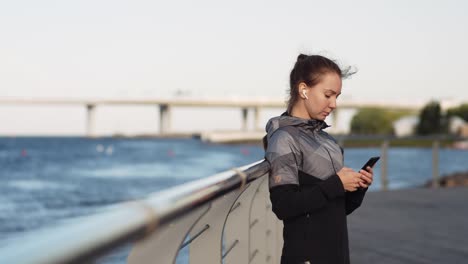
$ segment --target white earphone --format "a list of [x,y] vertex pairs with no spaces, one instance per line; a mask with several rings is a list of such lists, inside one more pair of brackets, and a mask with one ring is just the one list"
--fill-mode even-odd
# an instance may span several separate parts
[[308,99],[307,94],[306,96],[306,91],[304,90],[302,90],[302,92],[305,98]]

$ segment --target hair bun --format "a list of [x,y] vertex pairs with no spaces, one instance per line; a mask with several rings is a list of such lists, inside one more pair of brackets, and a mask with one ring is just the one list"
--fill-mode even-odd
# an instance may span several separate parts
[[309,56],[304,54],[299,54],[297,58],[297,61],[302,61],[304,60]]

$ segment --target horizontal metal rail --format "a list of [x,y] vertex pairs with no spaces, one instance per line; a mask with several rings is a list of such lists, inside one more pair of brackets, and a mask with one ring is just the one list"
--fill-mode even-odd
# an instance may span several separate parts
[[[237,169],[231,170],[155,193],[144,199],[106,207],[100,213],[62,221],[57,223],[52,227],[43,228],[37,231],[28,232],[23,235],[3,241],[7,245],[0,249],[0,263],[44,264],[73,263],[87,263],[111,251],[129,243],[140,241],[148,241],[148,238],[164,229],[168,229],[169,223],[179,221],[189,215],[202,210],[203,208],[235,191],[243,190],[252,182],[267,174],[269,170],[269,164],[265,161],[260,161]],[[192,239],[187,244],[204,232],[208,234],[212,230],[204,225],[205,229],[195,236],[191,235]],[[186,246],[182,242],[179,246]],[[228,254],[231,247],[224,255]]]

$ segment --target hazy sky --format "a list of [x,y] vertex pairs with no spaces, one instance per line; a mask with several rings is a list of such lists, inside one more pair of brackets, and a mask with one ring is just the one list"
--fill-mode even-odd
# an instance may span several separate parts
[[[284,98],[288,84],[288,75],[299,53],[319,53],[336,59],[342,64],[357,67],[358,73],[344,84],[342,98],[372,100],[453,99],[468,100],[468,28],[468,1],[405,1],[401,0],[383,1],[181,1],[43,1],[1,1],[0,6],[0,97],[58,97],[62,98],[157,97],[169,97],[180,91],[194,97],[250,96]],[[11,107],[0,106],[0,122],[27,123],[36,118],[29,111]],[[55,114],[58,119],[84,119],[84,110],[70,110],[68,118]],[[112,110],[107,118],[101,115],[103,122],[117,116]],[[52,118],[42,107],[43,119]],[[158,112],[149,112],[147,117],[150,121]],[[29,129],[28,125],[22,126],[16,128]],[[0,134],[8,130],[1,128]]]

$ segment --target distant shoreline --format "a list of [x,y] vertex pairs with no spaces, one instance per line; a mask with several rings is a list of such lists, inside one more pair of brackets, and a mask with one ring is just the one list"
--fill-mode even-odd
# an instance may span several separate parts
[[[425,147],[429,148],[433,146],[434,141],[438,140],[440,148],[449,148],[468,149],[468,139],[445,135],[435,136],[418,136],[399,138],[390,136],[368,135],[363,136],[353,135],[333,135],[340,145],[345,148],[368,148],[381,147],[386,140],[390,147]],[[224,144],[245,144],[262,146],[262,139],[265,133],[261,131],[252,131],[248,132],[234,131],[216,131],[204,133],[196,132],[157,134],[149,134],[131,135],[119,134],[91,137],[90,139],[98,140],[104,138],[127,139],[196,139],[207,143]],[[83,138],[87,137],[79,135],[63,136],[42,135],[38,136],[31,135],[9,136],[5,135],[0,138],[23,138],[27,137],[34,138],[49,138],[53,137],[62,138],[72,138],[74,137]]]
[[[388,141],[390,147],[432,147],[435,140],[438,141],[440,147],[447,148],[456,148],[458,142],[466,142],[468,139],[446,135],[434,136],[416,136],[399,138],[391,136],[369,135],[362,136],[360,135],[333,135],[338,142],[343,147],[381,147],[384,142]],[[174,133],[163,135],[140,135],[132,137],[117,135],[113,137],[134,138],[190,138],[199,139],[211,143],[234,144],[250,144],[262,146],[262,138],[266,133],[257,131],[255,132],[247,132],[242,136],[244,132],[232,131],[214,131],[216,132],[198,133]],[[224,135],[224,139],[217,141],[210,141],[210,134],[218,136],[220,135]]]
[[381,147],[384,142],[388,140],[388,147],[425,147],[429,148],[432,147],[434,142],[437,141],[439,142],[439,146],[445,148],[454,148],[456,142],[460,141],[459,139],[451,138],[442,138],[430,137],[426,138],[422,137],[421,138],[415,137],[413,138],[400,138],[378,139],[369,138],[367,139],[346,139],[342,140],[340,145],[344,147]]

